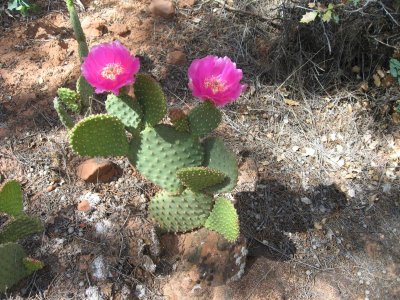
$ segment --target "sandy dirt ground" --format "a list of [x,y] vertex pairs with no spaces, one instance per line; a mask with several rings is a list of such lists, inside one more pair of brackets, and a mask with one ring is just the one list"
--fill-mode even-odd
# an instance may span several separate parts
[[[85,9],[79,12],[89,45],[118,40],[141,58],[141,72],[150,74],[162,84],[170,107],[193,107],[196,103],[187,87],[187,69],[192,59],[209,54],[230,56],[244,71],[244,80],[249,86],[247,92],[236,102],[223,108],[223,121],[217,132],[237,155],[246,180],[254,185],[231,193],[240,216],[241,233],[247,240],[248,254],[245,272],[240,280],[215,287],[209,299],[398,299],[400,294],[400,181],[400,130],[388,101],[400,96],[398,86],[372,88],[368,91],[344,88],[328,94],[300,97],[278,82],[264,81],[261,76],[272,39],[280,33],[271,27],[257,27],[261,21],[225,8],[215,1],[177,1],[175,15],[169,19],[152,16],[147,9],[151,0],[83,1]],[[46,228],[44,233],[27,239],[22,243],[34,257],[43,260],[46,267],[25,280],[5,295],[4,299],[164,299],[165,286],[175,271],[174,263],[160,251],[151,250],[158,244],[157,225],[147,218],[147,203],[157,190],[133,169],[126,158],[112,158],[123,172],[109,183],[86,184],[76,176],[76,166],[85,159],[74,154],[68,144],[66,131],[58,121],[52,102],[58,86],[73,87],[79,73],[76,42],[62,1],[39,2],[41,10],[32,17],[22,18],[2,14],[0,34],[0,172],[6,179],[15,178],[23,183],[25,211],[41,218]],[[94,209],[89,213],[79,211],[76,206],[83,199],[90,199]],[[167,59],[172,51],[183,51],[187,60],[177,63]],[[104,110],[104,96],[96,97],[95,110]],[[260,12],[272,14],[279,3],[270,3]],[[361,84],[354,78],[354,86]]]

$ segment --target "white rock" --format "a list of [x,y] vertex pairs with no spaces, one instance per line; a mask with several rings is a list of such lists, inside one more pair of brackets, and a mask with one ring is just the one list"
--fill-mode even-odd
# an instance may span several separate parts
[[308,198],[306,197],[302,197],[301,200],[301,202],[305,204],[310,205],[312,204],[312,201]]
[[141,299],[145,298],[146,294],[146,289],[144,285],[140,284],[138,284],[137,286],[136,284],[135,295],[135,296],[139,298],[140,299]]
[[92,286],[88,288],[85,290],[86,297],[86,300],[103,300],[104,298],[102,296],[100,291],[98,287],[94,286]]
[[101,256],[99,256],[95,258],[91,265],[92,269],[92,273],[93,277],[99,280],[104,280],[107,278],[107,274],[108,274],[107,268],[104,262],[104,258]]
[[352,198],[355,197],[355,190],[353,189],[349,189],[347,192],[348,196]]

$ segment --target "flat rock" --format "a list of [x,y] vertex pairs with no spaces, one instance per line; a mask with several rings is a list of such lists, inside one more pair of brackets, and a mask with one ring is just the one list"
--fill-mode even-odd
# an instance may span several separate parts
[[149,11],[155,16],[157,16],[165,18],[170,18],[174,16],[175,12],[175,7],[172,1],[164,0],[153,0],[150,5],[149,7]]
[[76,174],[80,178],[86,182],[90,182],[94,183],[99,182],[109,182],[113,176],[121,175],[122,171],[119,166],[108,160],[100,158],[93,158],[83,162],[78,166]]
[[170,277],[164,288],[164,295],[168,300],[195,299],[226,299],[218,296],[222,293],[221,288],[226,284],[240,279],[244,272],[246,261],[247,251],[246,242],[244,237],[240,237],[236,243],[228,243],[221,235],[203,228],[193,232],[178,235],[174,234],[167,234],[161,237],[161,246],[167,256],[180,258],[175,271]]
[[180,65],[184,65],[187,61],[186,54],[183,52],[179,50],[175,50],[175,51],[170,52],[167,54],[166,61],[169,64]]

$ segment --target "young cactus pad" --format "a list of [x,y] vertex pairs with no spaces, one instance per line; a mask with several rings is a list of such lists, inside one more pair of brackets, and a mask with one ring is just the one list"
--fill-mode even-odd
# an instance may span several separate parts
[[23,207],[23,196],[21,190],[21,186],[19,182],[15,180],[7,181],[1,188],[0,193],[0,211],[8,214],[12,216],[16,216],[21,215]]
[[39,219],[26,215],[21,215],[13,219],[12,219],[2,226],[0,230],[0,243],[11,242],[15,242],[22,238],[23,238],[34,233],[42,231],[44,229]]
[[122,95],[117,96],[113,94],[108,94],[106,102],[106,109],[108,113],[118,118],[126,127],[134,129],[138,129],[142,119],[142,110],[140,104],[130,96],[121,94]]
[[123,124],[114,116],[100,114],[91,116],[84,119],[74,126],[70,133],[69,141],[71,146],[74,151],[83,156],[87,155],[92,157],[97,156],[119,156],[126,155],[128,151],[128,143]]
[[74,91],[68,88],[60,88],[57,90],[57,94],[60,100],[65,104],[67,108],[76,113],[79,113],[81,108],[80,106],[80,102],[79,95]]
[[177,175],[183,184],[189,188],[193,191],[201,191],[210,186],[213,186],[224,181],[225,177],[225,174],[217,170],[205,167],[188,167],[190,168],[185,168],[178,170]]
[[182,168],[201,165],[203,158],[203,150],[198,140],[193,137],[188,133],[180,132],[168,125],[158,125],[154,127],[148,127],[142,131],[139,138],[132,140],[128,156],[132,164],[147,178],[167,191],[176,193],[181,191],[183,187],[180,181],[176,175],[177,171]]
[[165,96],[159,84],[151,77],[147,75],[140,74],[136,76],[136,80],[134,86],[134,91],[136,99],[137,99],[142,107],[144,115],[144,122],[149,125],[153,126],[159,123],[163,118],[167,112],[167,108]]
[[91,103],[91,99],[93,95],[94,91],[94,89],[86,80],[83,76],[80,76],[77,81],[76,86],[77,93],[79,94],[80,99],[80,103],[83,111],[85,111],[90,107]]
[[19,244],[13,243],[0,244],[0,292],[5,292],[7,288],[9,288],[20,281],[20,280],[29,275],[34,271],[38,269],[33,268],[27,269],[24,263],[26,256],[24,249]]
[[218,198],[216,201],[213,209],[205,223],[205,227],[209,229],[217,232],[224,236],[228,241],[233,242],[238,238],[239,234],[239,222],[237,213],[235,208],[233,204],[228,200],[224,198]]
[[157,194],[150,202],[149,208],[150,216],[154,218],[161,226],[163,228],[169,231],[178,232],[183,232],[203,226],[210,213],[213,202],[213,197],[203,194],[196,194],[189,190],[185,190],[181,195],[172,195],[164,191]]
[[220,171],[226,175],[225,180],[219,184],[207,188],[207,192],[218,193],[229,192],[236,186],[238,175],[238,171],[237,162],[235,157],[233,153],[226,148],[223,142],[220,139],[212,137],[214,138],[207,138],[203,143],[205,151],[205,155],[204,166]]
[[209,101],[207,101],[192,109],[189,113],[188,118],[190,126],[190,132],[194,135],[198,136],[205,135],[217,128],[221,120],[221,111],[215,107],[215,105]]
[[62,124],[68,129],[70,129],[74,126],[74,122],[68,113],[58,97],[55,97],[53,101],[54,107]]

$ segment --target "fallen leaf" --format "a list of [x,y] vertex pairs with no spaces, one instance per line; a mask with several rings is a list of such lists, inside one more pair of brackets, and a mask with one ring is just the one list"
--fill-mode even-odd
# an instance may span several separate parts
[[380,87],[381,85],[381,80],[378,74],[374,74],[373,77],[374,83],[376,87]]
[[322,19],[322,21],[325,22],[329,22],[332,18],[332,10],[328,10],[323,14]]
[[291,99],[284,99],[285,104],[289,105],[290,106],[299,106],[300,104],[300,103]]
[[316,11],[310,11],[312,12],[308,12],[302,16],[302,20],[301,18],[300,23],[309,23],[313,21],[314,21],[318,14],[318,12]]
[[361,69],[359,66],[355,65],[356,66],[353,66],[351,70],[352,70],[353,73],[360,73]]

